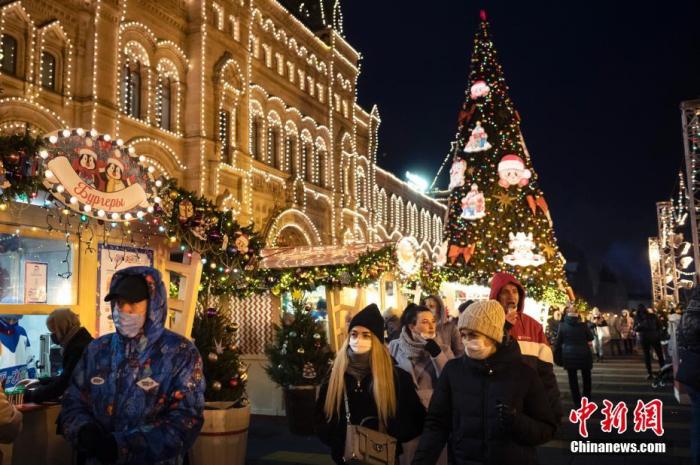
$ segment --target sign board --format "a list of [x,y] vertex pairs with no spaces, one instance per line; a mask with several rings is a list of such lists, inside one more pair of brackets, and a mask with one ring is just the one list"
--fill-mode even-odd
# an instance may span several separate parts
[[48,263],[31,261],[26,261],[24,273],[24,304],[38,304],[47,303],[48,267]]
[[87,132],[81,129],[65,129],[48,135],[45,148],[40,151],[44,179],[43,184],[58,200],[72,210],[97,219],[116,221],[127,221],[140,218],[153,211],[153,204],[161,202],[157,192],[163,181],[153,179],[154,168],[145,165],[145,156],[137,157],[133,148],[124,146],[121,140],[113,141],[109,135],[102,135],[93,131]]

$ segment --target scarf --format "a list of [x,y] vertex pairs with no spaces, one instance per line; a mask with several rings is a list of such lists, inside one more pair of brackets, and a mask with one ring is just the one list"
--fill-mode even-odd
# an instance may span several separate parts
[[370,360],[370,352],[359,354],[354,353],[349,347],[347,353],[348,354],[349,362],[346,372],[355,378],[360,383],[365,377],[371,373]]
[[424,347],[427,341],[419,335],[413,335],[413,338],[409,333],[409,329],[406,325],[400,334],[399,341],[402,350],[412,359],[424,358],[426,354]]

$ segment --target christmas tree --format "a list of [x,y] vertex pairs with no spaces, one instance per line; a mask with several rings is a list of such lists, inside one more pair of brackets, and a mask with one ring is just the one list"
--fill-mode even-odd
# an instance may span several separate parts
[[192,334],[196,346],[202,356],[204,377],[207,383],[205,394],[205,401],[222,401],[233,402],[240,406],[246,402],[246,393],[245,388],[248,375],[246,366],[240,359],[240,349],[237,344],[237,338],[238,324],[234,322],[229,314],[220,311],[213,307],[204,308],[200,305],[195,315]]
[[489,30],[486,13],[482,10],[480,26],[475,38],[466,97],[459,114],[458,129],[451,153],[453,161],[450,173],[450,191],[443,249],[446,268],[467,282],[486,285],[494,273],[500,271],[510,272],[519,278],[533,296],[541,297],[546,289],[553,288],[563,289],[567,287],[563,268],[564,260],[559,251],[548,206],[541,189],[520,129],[520,117],[513,105]]
[[333,355],[327,341],[326,332],[321,323],[315,322],[308,307],[300,300],[293,301],[294,313],[285,313],[282,320],[282,324],[274,326],[274,342],[266,348],[269,364],[266,368],[266,372],[274,382],[283,387],[320,384],[328,372]]

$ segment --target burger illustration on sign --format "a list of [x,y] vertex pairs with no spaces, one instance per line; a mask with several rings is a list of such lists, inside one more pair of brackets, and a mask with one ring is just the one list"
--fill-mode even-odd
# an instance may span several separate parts
[[154,168],[145,165],[145,157],[136,155],[133,147],[125,147],[121,140],[113,141],[108,134],[99,134],[94,130],[87,132],[82,129],[65,129],[48,135],[46,142],[46,148],[40,151],[44,170],[44,185],[55,197],[69,208],[80,213],[94,218],[115,221],[128,221],[135,218],[140,219],[148,213],[153,213],[154,203],[159,203],[158,190],[162,185],[162,181],[153,178]]

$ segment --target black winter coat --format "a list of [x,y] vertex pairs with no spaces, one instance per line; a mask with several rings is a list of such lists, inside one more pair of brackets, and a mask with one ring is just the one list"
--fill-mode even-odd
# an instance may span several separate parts
[[57,401],[63,394],[67,388],[74,369],[80,360],[85,349],[93,339],[91,335],[85,328],[81,327],[69,341],[64,350],[62,364],[62,373],[58,376],[49,378],[38,387],[25,392],[24,401],[29,402],[38,403],[52,401]]
[[569,370],[592,369],[592,354],[588,343],[594,339],[594,337],[587,323],[581,322],[577,316],[567,315],[560,325],[557,338],[555,342],[555,350],[561,351],[562,364],[565,369]]
[[[386,433],[397,439],[398,443],[407,442],[418,437],[421,433],[426,412],[415,390],[415,386],[411,376],[403,370],[395,367],[394,372],[395,385],[397,394],[397,416],[389,420]],[[341,414],[339,419],[335,414],[328,423],[325,416],[324,405],[328,388],[328,381],[322,383],[317,401],[314,424],[316,432],[320,440],[331,448],[331,458],[338,464],[344,464],[343,459],[346,435],[346,418],[344,403],[341,403]],[[362,426],[378,430],[377,411],[372,392],[372,378],[371,374],[365,377],[359,385],[355,378],[346,373],[345,381],[352,424],[360,424],[364,418],[375,418],[372,420],[363,422]],[[401,449],[397,446],[397,462]]]
[[641,342],[647,342],[651,343],[659,341],[660,337],[660,323],[656,315],[647,311],[638,311],[635,317],[634,330],[639,334]]
[[[500,347],[495,354],[485,360],[474,360],[464,356],[449,361],[444,368],[432,397],[421,438],[412,465],[434,465],[444,446],[448,441],[450,462],[455,465],[489,464],[500,465],[516,464],[523,465],[538,463],[535,447],[548,441],[553,437],[557,424],[544,387],[537,372],[524,363],[515,343]],[[505,432],[497,419],[497,402],[503,402],[515,408],[517,413],[510,432]]]
[[682,349],[691,351],[700,355],[700,291],[696,291],[696,293],[691,300],[686,310],[682,315],[679,326],[677,330],[677,339],[678,347]]

